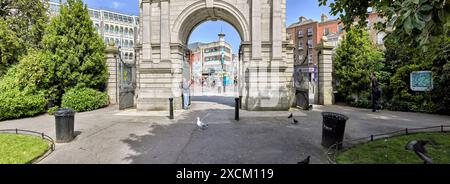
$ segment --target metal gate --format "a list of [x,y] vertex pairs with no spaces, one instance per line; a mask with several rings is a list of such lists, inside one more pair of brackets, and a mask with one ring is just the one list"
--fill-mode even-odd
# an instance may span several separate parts
[[135,87],[133,77],[133,72],[134,64],[124,62],[121,52],[119,52],[119,62],[118,71],[119,93],[119,109],[121,110],[129,108],[133,108],[134,106]]

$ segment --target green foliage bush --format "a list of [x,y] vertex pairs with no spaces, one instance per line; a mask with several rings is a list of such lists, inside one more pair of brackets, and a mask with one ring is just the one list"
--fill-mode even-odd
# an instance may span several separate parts
[[[370,78],[371,72],[375,72],[380,79],[386,78],[386,74],[379,69],[383,67],[384,54],[372,44],[366,31],[359,29],[352,29],[346,36],[344,40],[340,44],[336,50],[336,53],[334,57],[334,71],[336,75],[337,85],[338,91],[343,99],[348,103],[366,107],[370,96]],[[381,83],[382,87],[383,83]]]
[[17,118],[29,117],[37,115],[45,112],[45,106],[47,101],[42,93],[34,94],[26,93],[17,89],[18,88],[14,88],[9,90],[3,91],[0,94],[0,120],[14,119]]
[[63,95],[62,102],[62,107],[71,108],[78,112],[82,112],[95,110],[106,106],[109,104],[109,98],[107,94],[93,89],[87,88],[73,88],[68,91]]
[[41,61],[44,56],[41,52],[31,51],[29,55],[21,59],[19,63],[11,67],[6,74],[0,80],[0,120],[27,117],[33,116],[45,112],[45,108],[47,101],[44,94],[44,91],[38,87],[41,82],[42,76],[44,76],[45,72]]
[[67,3],[62,5],[60,9],[60,15],[53,18],[50,23],[43,39],[45,54],[48,55],[45,68],[49,71],[45,79],[45,86],[48,90],[48,98],[52,100],[56,100],[58,105],[66,90],[76,87],[85,87],[103,91],[106,89],[106,85],[108,74],[105,53],[105,45],[102,38],[97,32],[89,15],[88,9],[81,0],[67,0]]

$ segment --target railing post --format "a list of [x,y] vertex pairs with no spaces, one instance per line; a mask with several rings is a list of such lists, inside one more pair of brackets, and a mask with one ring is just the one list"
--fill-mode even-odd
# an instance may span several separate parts
[[17,135],[18,133],[18,129],[16,127],[15,131]]
[[235,120],[238,121],[239,121],[239,106],[240,102],[239,104],[240,99],[239,98],[235,98]]
[[374,137],[375,136],[371,135],[371,141],[374,141]]
[[174,112],[173,105],[173,98],[169,98],[170,107],[169,111],[170,115],[169,113],[169,119],[174,119],[174,114],[173,110]]
[[406,135],[408,135],[408,128],[406,128]]
[[239,108],[242,109],[242,96],[239,96]]
[[442,134],[444,131],[444,127],[445,126],[441,125],[441,130]]

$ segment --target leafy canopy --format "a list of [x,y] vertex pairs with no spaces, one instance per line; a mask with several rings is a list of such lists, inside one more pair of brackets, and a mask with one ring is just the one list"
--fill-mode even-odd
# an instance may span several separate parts
[[28,48],[41,48],[40,44],[43,37],[45,28],[48,21],[47,10],[48,0],[1,0],[0,3],[0,77],[4,74],[8,67],[18,62],[21,56],[26,55]]
[[351,102],[356,102],[363,98],[367,97],[370,92],[370,78],[371,72],[375,72],[379,77],[383,76],[383,73],[379,71],[383,66],[384,54],[381,50],[375,47],[371,42],[367,32],[361,29],[351,29],[347,34],[336,50],[333,62],[334,62],[334,68],[338,85],[338,92]]
[[[450,26],[450,5],[448,0],[370,0],[334,0],[334,2],[329,3],[331,10],[331,14],[335,15],[340,14],[340,18],[345,25],[353,25],[354,20],[359,19],[359,25],[365,25],[366,19],[368,15],[369,8],[375,9],[379,15],[387,20],[379,23],[375,26],[380,30],[383,30],[395,35],[396,41],[409,44],[418,43],[426,50],[428,44],[432,42],[443,34],[449,34]],[[325,6],[328,4],[329,0],[319,0],[320,6]],[[350,26],[347,27],[348,30]]]
[[44,37],[43,42],[45,52],[48,57],[46,64],[48,75],[45,79],[45,84],[44,88],[48,89],[50,99],[59,101],[66,90],[75,87],[86,87],[102,91],[104,91],[108,74],[105,55],[105,45],[102,39],[94,27],[89,15],[88,9],[81,0],[67,0],[67,3],[62,5],[60,9],[60,15],[52,19]]

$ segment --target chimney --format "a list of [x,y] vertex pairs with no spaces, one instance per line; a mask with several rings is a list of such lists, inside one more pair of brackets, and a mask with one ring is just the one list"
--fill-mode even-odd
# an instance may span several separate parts
[[302,23],[306,21],[307,20],[306,17],[302,16],[299,18],[299,23]]
[[328,16],[326,14],[322,14],[321,17],[321,22],[324,22],[328,21]]

